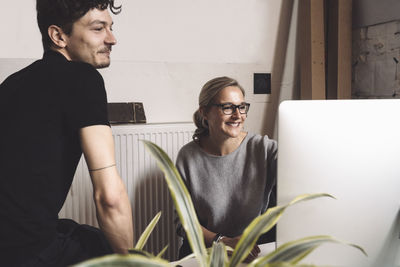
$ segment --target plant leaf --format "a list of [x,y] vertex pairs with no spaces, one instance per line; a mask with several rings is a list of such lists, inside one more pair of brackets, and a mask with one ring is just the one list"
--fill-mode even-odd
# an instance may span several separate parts
[[255,267],[264,266],[268,263],[281,262],[289,262],[293,264],[297,263],[306,256],[319,246],[324,243],[329,242],[345,244],[354,247],[358,249],[365,255],[367,255],[363,249],[357,245],[345,243],[335,239],[329,236],[311,236],[288,242],[279,247],[277,250],[272,252],[265,256],[255,260],[254,264]]
[[129,249],[128,251],[130,255],[138,255],[143,256],[149,258],[154,258],[154,255],[149,252],[148,252],[144,250],[138,249],[132,248],[134,249]]
[[156,257],[159,258],[161,258],[164,254],[168,248],[170,246],[166,245],[157,255]]
[[161,216],[161,211],[157,213],[150,223],[149,223],[137,242],[135,249],[142,250],[147,241],[154,228],[158,222]]
[[224,267],[227,261],[227,256],[226,249],[223,243],[221,242],[218,243],[214,242],[212,248],[211,254],[210,256],[209,267]]
[[73,265],[73,267],[102,267],[117,266],[121,267],[128,266],[136,266],[157,267],[163,267],[170,266],[168,261],[161,259],[153,258],[149,258],[139,255],[129,255],[131,254],[126,255],[112,254],[114,255],[109,255],[92,259]]
[[329,194],[325,193],[316,193],[312,194],[303,194],[296,197],[286,206],[290,206],[299,202],[303,201],[310,200],[321,197],[329,197],[335,199],[336,199],[335,197]]
[[307,256],[317,248],[317,246],[314,246],[307,250],[302,253],[300,253],[290,262],[296,263],[300,261]]
[[143,139],[142,141],[147,149],[154,157],[158,165],[163,172],[178,214],[183,227],[185,231],[190,245],[195,256],[199,262],[200,267],[207,267],[207,253],[204,241],[202,230],[199,222],[189,193],[178,171],[166,153],[162,149],[152,142]]
[[230,261],[229,266],[234,267],[244,260],[247,256],[256,243],[259,237],[264,233],[271,229],[277,222],[282,215],[286,208],[297,203],[302,201],[309,200],[320,197],[334,197],[330,195],[325,193],[320,193],[318,194],[306,194],[298,196],[289,203],[285,205],[281,206],[277,206],[269,209],[263,214],[257,217],[248,225],[244,231],[242,236],[237,245]]

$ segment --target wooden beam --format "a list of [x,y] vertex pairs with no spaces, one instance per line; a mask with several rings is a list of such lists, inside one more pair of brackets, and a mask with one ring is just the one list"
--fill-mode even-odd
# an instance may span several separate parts
[[324,12],[324,0],[303,0],[299,2],[299,20],[300,30],[299,28],[301,53],[300,59],[301,71],[301,99],[326,99],[325,84],[325,57]]
[[351,58],[352,36],[351,32],[352,28],[352,0],[330,0],[328,8],[329,19],[328,22],[328,43],[327,47],[328,54],[327,65],[327,99],[351,99]]

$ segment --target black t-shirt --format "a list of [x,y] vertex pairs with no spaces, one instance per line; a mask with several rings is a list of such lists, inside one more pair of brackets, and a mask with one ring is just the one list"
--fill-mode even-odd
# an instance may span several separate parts
[[107,115],[107,99],[103,80],[99,72],[89,64],[69,61],[61,54],[53,51],[47,51],[41,59],[7,78],[0,86],[0,113],[2,117],[0,133],[0,261],[4,263],[8,259],[14,262],[35,255],[55,239],[58,214],[67,196],[77,165],[82,154],[79,137],[79,128],[92,125],[109,125]]

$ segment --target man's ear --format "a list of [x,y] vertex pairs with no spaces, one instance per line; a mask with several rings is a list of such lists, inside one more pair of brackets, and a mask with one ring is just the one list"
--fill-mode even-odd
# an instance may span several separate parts
[[60,27],[55,25],[50,25],[48,29],[48,34],[54,45],[58,48],[65,48],[67,44],[66,40],[67,40],[66,35]]

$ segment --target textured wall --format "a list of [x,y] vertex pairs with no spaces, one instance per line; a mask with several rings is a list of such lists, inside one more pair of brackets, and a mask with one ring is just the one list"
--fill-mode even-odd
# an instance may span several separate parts
[[353,98],[400,98],[400,20],[380,24],[356,29],[353,30],[353,65],[352,92]]

